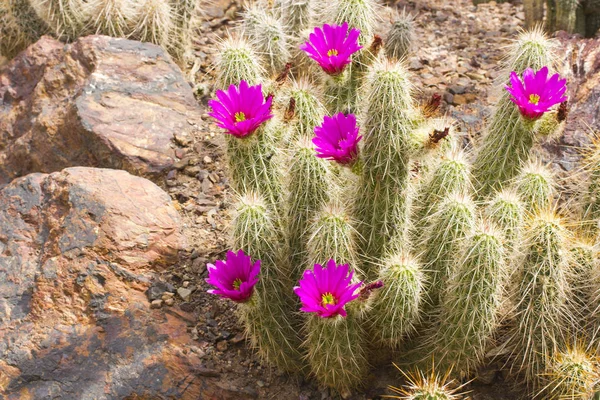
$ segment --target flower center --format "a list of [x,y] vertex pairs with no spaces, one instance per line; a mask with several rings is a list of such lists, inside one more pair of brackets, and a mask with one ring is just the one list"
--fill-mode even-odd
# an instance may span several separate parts
[[239,278],[238,278],[234,280],[233,284],[233,288],[238,291],[240,290],[240,287],[242,283],[242,280]]
[[336,304],[336,300],[331,292],[327,292],[322,295],[322,299],[321,304],[324,308],[325,307],[328,305],[334,305]]
[[246,120],[246,117],[244,112],[239,112],[235,113],[235,121],[237,122],[241,122]]
[[337,56],[339,54],[338,50],[334,49],[330,49],[327,53],[328,57]]
[[531,94],[529,97],[529,103],[536,105],[538,104],[540,100],[540,96],[536,94]]

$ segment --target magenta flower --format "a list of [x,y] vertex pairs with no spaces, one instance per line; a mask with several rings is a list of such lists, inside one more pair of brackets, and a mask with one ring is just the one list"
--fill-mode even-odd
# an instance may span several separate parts
[[305,271],[302,278],[299,282],[299,286],[294,287],[294,292],[299,296],[302,303],[301,311],[308,312],[314,312],[322,318],[327,318],[339,315],[345,317],[347,314],[344,306],[349,302],[355,299],[359,296],[357,290],[363,282],[352,284],[353,272],[349,271],[348,263],[338,266],[334,260],[329,260],[325,268],[318,264],[314,264],[314,271],[308,270]]
[[261,85],[249,86],[247,82],[242,80],[238,87],[231,85],[227,91],[217,90],[216,95],[218,100],[209,100],[208,105],[214,110],[209,115],[218,121],[217,125],[226,130],[230,134],[240,138],[250,135],[264,122],[273,117],[271,112],[272,96],[265,101],[262,91]]
[[363,47],[358,45],[359,30],[354,28],[348,32],[348,23],[344,22],[341,26],[324,24],[322,28],[316,27],[313,32],[309,36],[309,40],[299,47],[309,55],[308,56],[317,62],[327,74],[334,75],[340,74],[349,63],[351,55]]
[[331,117],[325,116],[322,125],[314,128],[315,136],[312,141],[316,147],[317,157],[334,160],[343,165],[353,163],[357,157],[358,151],[358,143],[362,137],[358,135],[359,129],[356,125],[356,118],[354,114],[345,115],[341,112]]
[[227,251],[227,256],[225,261],[218,260],[214,264],[207,264],[208,277],[205,281],[218,289],[208,290],[208,293],[219,295],[224,298],[228,298],[236,302],[246,302],[252,296],[254,287],[258,281],[257,277],[260,271],[260,259],[252,264],[251,257],[245,254],[243,250],[239,250],[237,254],[232,251]]
[[568,100],[565,95],[566,89],[566,79],[560,79],[559,74],[554,74],[548,80],[548,68],[544,67],[536,72],[529,68],[524,71],[522,81],[515,71],[510,74],[510,86],[506,86],[506,90],[512,95],[511,101],[517,105],[523,117],[534,120],[539,118],[553,106]]

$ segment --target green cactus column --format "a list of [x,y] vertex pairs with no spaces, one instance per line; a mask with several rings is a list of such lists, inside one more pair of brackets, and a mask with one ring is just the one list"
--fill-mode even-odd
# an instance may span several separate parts
[[366,96],[362,112],[363,116],[362,128],[364,144],[362,154],[363,167],[356,198],[355,216],[360,234],[359,249],[365,263],[366,276],[372,279],[377,278],[379,261],[386,257],[385,251],[395,235],[407,229],[407,214],[408,198],[407,194],[409,179],[409,143],[410,131],[415,128],[412,118],[414,108],[408,71],[399,63],[382,62],[374,65],[367,78]]
[[551,205],[555,191],[555,185],[553,173],[538,160],[532,159],[524,166],[522,171],[517,178],[515,184],[515,189],[519,196],[526,211],[530,213],[535,213],[541,210],[547,209]]
[[[494,111],[486,131],[487,131],[476,156],[473,168],[478,197],[483,199],[502,189],[506,183],[517,176],[521,168],[528,160],[535,140],[533,123],[528,123],[521,117],[518,107],[511,102],[509,93],[504,91]],[[520,75],[527,67],[537,71],[546,65],[551,69],[554,62],[554,42],[546,38],[541,30],[534,30],[522,34],[509,51],[508,58],[503,71],[503,83],[508,83],[510,71],[515,71]]]

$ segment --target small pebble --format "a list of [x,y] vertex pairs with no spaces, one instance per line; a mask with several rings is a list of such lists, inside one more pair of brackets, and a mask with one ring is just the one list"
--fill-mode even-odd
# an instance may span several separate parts
[[159,299],[158,299],[151,301],[151,308],[153,309],[157,309],[162,307],[163,300]]

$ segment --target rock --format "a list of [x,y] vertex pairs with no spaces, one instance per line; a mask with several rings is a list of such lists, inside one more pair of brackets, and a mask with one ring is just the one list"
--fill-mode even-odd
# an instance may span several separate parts
[[174,304],[174,299],[172,298],[167,298],[169,299],[165,299],[164,302],[167,306],[173,306]]
[[169,291],[171,292],[175,290],[172,284],[160,281],[155,281],[152,285],[145,293],[149,301],[152,301],[161,298],[165,292]]
[[106,167],[125,170],[161,182],[160,178],[171,170],[175,155],[172,146],[175,132],[180,143],[189,143],[189,137],[196,128],[189,120],[200,120],[201,111],[182,73],[161,48],[152,44],[94,35],[81,38],[74,43],[66,45],[49,37],[42,38],[0,69],[0,185],[6,184],[16,177],[35,172],[51,173],[72,166]]
[[9,400],[58,398],[71,399],[176,398],[181,399],[216,398],[229,400],[240,399],[235,391],[195,372],[202,363],[197,355],[186,350],[193,343],[186,326],[197,318],[174,307],[152,310],[145,293],[152,285],[153,276],[178,260],[178,253],[186,248],[179,217],[166,193],[149,181],[122,171],[77,167],[46,175],[37,173],[18,178],[0,190],[0,338],[0,398]]
[[157,309],[162,307],[163,300],[159,299],[155,300],[154,299],[151,303],[151,308],[153,309]]
[[184,301],[188,301],[190,297],[192,292],[191,290],[186,288],[181,287],[177,289],[177,293],[182,300]]
[[453,85],[448,88],[448,90],[449,92],[454,95],[459,94],[463,94],[465,93],[467,88],[465,86],[457,85]]
[[228,346],[227,347],[227,342],[224,340],[217,342],[216,347],[218,351],[223,352],[227,350]]

